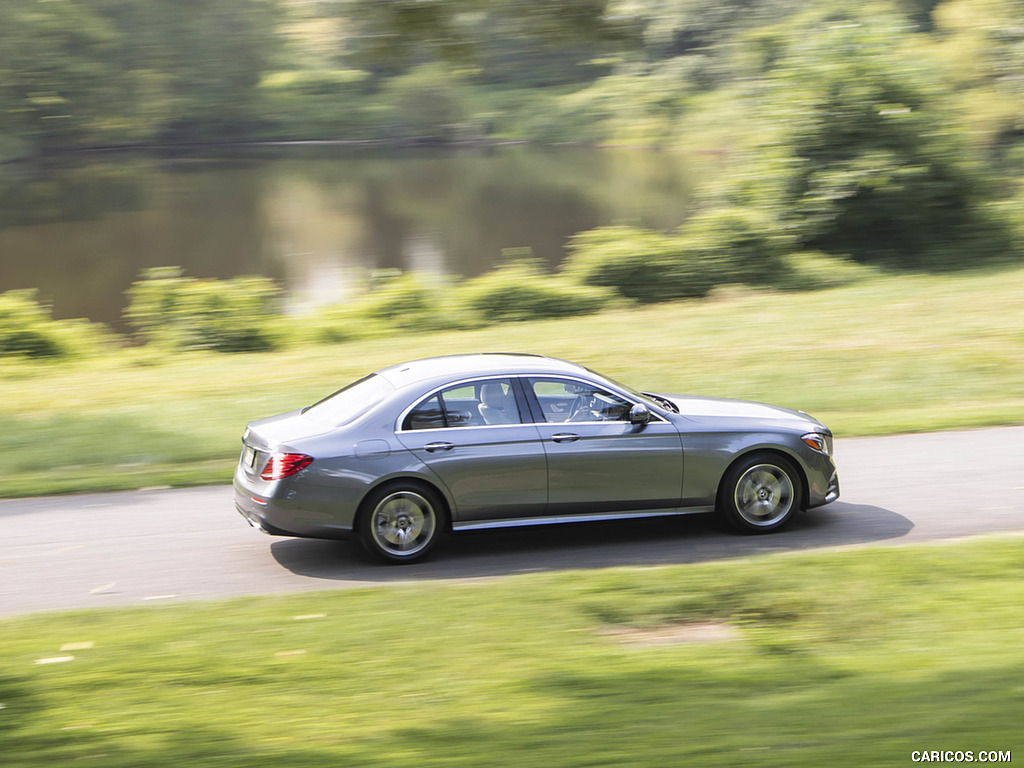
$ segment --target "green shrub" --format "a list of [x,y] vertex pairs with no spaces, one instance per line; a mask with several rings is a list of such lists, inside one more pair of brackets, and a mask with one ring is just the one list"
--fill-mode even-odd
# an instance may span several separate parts
[[757,211],[726,207],[709,209],[694,216],[674,234],[665,234],[624,226],[599,228],[577,234],[569,243],[570,255],[562,269],[566,276],[588,285],[614,288],[627,297],[646,303],[704,296],[717,285],[732,283],[771,284],[779,275],[778,253],[783,240],[768,217]]
[[704,270],[698,259],[686,251],[686,245],[681,238],[630,227],[617,226],[600,228],[579,233],[569,243],[570,254],[561,271],[568,278],[590,286],[613,288],[626,297],[645,303],[704,296],[716,283],[715,277]]
[[375,273],[371,278],[368,293],[341,305],[325,307],[315,314],[308,323],[313,342],[336,343],[355,339],[377,337],[396,332],[425,332],[466,326],[467,322],[448,293],[449,287],[414,274],[403,274],[397,270],[386,270]]
[[35,290],[15,290],[0,295],[0,355],[21,355],[29,357],[58,357],[62,355],[62,351],[54,338],[47,331],[46,326],[52,322],[49,315],[37,301]]
[[36,289],[10,291],[0,295],[0,356],[18,356],[32,358],[60,358],[98,353],[110,340],[110,336],[102,326],[80,320],[53,320],[48,310],[38,302]]
[[361,70],[298,70],[275,72],[265,76],[259,86],[263,115],[277,130],[294,136],[327,138],[368,136],[378,129],[367,96],[371,79],[370,74]]
[[228,280],[202,280],[182,276],[182,269],[175,267],[161,267],[144,271],[142,280],[135,282],[128,292],[129,303],[125,316],[146,342],[188,349],[211,349],[224,352],[245,352],[269,350],[277,346],[279,340],[274,332],[274,321],[278,316],[276,309],[277,286],[270,280],[262,277],[241,277]]
[[391,132],[403,137],[451,139],[464,132],[469,111],[468,103],[469,93],[467,88],[449,68],[438,63],[420,66],[390,80],[382,91],[383,102],[390,111]]
[[767,216],[756,210],[731,207],[715,207],[699,213],[690,218],[680,230],[685,251],[707,280],[716,285],[728,283],[748,283],[754,285],[772,284],[779,272],[778,254],[779,250],[771,220]]
[[670,136],[684,96],[693,81],[692,67],[681,66],[682,56],[669,62],[648,66],[622,66],[619,72],[595,79],[586,87],[558,96],[543,110],[532,109],[527,112],[526,130],[531,138],[550,142],[567,141],[588,144],[612,143],[639,146],[656,146],[666,144]]
[[403,330],[435,330],[451,326],[446,318],[448,314],[441,295],[446,288],[438,284],[432,284],[425,278],[411,274],[403,274],[396,272],[377,273],[371,283],[371,291],[355,302],[358,312],[368,321]]
[[515,262],[466,282],[458,288],[457,296],[468,312],[486,323],[494,323],[580,315],[599,311],[614,299],[614,294],[605,288],[575,284],[562,277],[547,275],[533,263]]
[[782,269],[780,279],[775,282],[776,286],[788,290],[813,290],[838,287],[859,281],[878,273],[875,268],[855,262],[847,258],[814,251],[804,251],[784,255],[780,261]]

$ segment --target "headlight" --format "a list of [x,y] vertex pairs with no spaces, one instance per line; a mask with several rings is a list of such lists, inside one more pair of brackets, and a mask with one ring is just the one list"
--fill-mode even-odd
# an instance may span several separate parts
[[826,436],[819,433],[809,433],[803,435],[801,438],[802,441],[814,450],[827,456],[831,456],[831,451],[832,447],[831,442]]

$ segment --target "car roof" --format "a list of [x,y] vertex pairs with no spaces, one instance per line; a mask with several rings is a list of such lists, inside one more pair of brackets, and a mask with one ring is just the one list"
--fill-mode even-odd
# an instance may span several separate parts
[[574,363],[541,355],[524,353],[478,353],[435,357],[416,360],[387,367],[376,372],[397,388],[428,381],[451,379],[498,374],[587,374],[587,369]]

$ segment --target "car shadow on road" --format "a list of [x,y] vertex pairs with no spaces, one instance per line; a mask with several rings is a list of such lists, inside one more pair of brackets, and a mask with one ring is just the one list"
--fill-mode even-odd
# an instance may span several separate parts
[[800,516],[785,532],[762,536],[744,536],[725,531],[712,514],[570,525],[556,525],[455,534],[447,538],[426,562],[397,566],[382,564],[364,552],[356,541],[328,541],[304,539],[282,539],[273,541],[270,552],[280,565],[299,576],[343,582],[385,582],[492,577],[518,573],[631,566],[695,563],[766,553],[803,551],[827,547],[875,543],[901,538],[914,527],[908,518],[881,507],[837,502]]

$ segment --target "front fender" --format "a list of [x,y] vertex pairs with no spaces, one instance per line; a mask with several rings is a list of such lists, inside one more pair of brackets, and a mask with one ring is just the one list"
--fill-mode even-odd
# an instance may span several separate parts
[[[682,506],[703,506],[715,504],[722,478],[730,466],[743,457],[759,451],[771,451],[784,456],[797,467],[805,491],[804,498],[808,498],[808,466],[798,447],[783,436],[772,433],[735,432],[731,433],[691,433],[683,435],[684,468]],[[799,437],[793,437],[794,442],[799,442]]]

